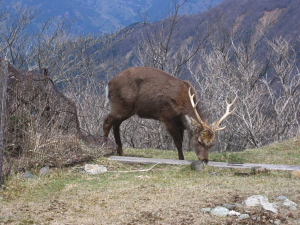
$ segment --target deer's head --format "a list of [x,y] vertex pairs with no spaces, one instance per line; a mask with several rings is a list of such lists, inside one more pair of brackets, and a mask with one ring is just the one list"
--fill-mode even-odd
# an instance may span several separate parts
[[196,120],[187,114],[185,118],[190,135],[190,142],[198,157],[202,161],[206,163],[208,162],[208,158],[211,147],[214,145],[216,134],[216,132],[225,129],[225,127],[220,127],[220,125],[225,119],[237,109],[235,108],[230,112],[230,107],[236,102],[237,96],[235,98],[230,104],[226,101],[227,106],[226,111],[219,121],[216,121],[210,125],[207,125],[201,118],[196,108],[199,101],[196,104],[194,101],[194,95],[191,94],[191,87],[188,92],[190,100],[196,116]]

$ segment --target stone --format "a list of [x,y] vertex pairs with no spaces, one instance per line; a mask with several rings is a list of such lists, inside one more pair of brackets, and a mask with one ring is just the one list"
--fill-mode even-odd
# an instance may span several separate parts
[[271,172],[267,169],[263,167],[257,166],[259,167],[252,167],[251,169],[251,173],[254,174],[264,173],[268,173]]
[[296,220],[294,220],[294,224],[300,224],[300,219]]
[[279,220],[275,220],[274,223],[274,225],[280,225],[281,223],[281,221]]
[[241,220],[246,219],[250,217],[249,214],[241,214],[238,219]]
[[288,199],[287,199],[281,204],[286,207],[287,207],[291,210],[297,210],[297,204],[295,202],[291,201]]
[[260,216],[257,217],[255,216],[251,218],[253,219],[251,220],[256,221],[260,221],[261,220]]
[[95,164],[86,164],[84,168],[84,169],[88,174],[95,175],[107,172],[107,168],[101,165]]
[[216,207],[209,212],[213,215],[220,216],[227,216],[229,214],[229,210],[227,208],[219,206]]
[[211,210],[211,208],[202,208],[201,211],[205,213],[209,213]]
[[300,178],[300,170],[295,170],[291,172],[291,176],[295,178]]
[[278,196],[277,199],[280,200],[285,200],[289,198],[286,196]]
[[40,177],[41,176],[48,175],[50,173],[50,169],[49,166],[44,166],[46,167],[41,168],[39,172]]
[[259,195],[255,195],[248,197],[244,202],[244,204],[247,206],[257,206],[261,205],[262,202],[269,202],[267,197],[266,197]]
[[191,169],[193,170],[200,171],[204,169],[204,163],[201,161],[195,161],[191,163]]
[[232,210],[230,211],[229,211],[228,215],[231,216],[239,216],[242,214],[239,212],[237,212],[233,210]]
[[224,207],[230,210],[232,210],[236,208],[236,205],[228,204],[223,204],[222,207]]
[[248,206],[257,206],[261,205],[264,209],[270,211],[274,213],[276,213],[278,212],[276,204],[272,203],[270,203],[267,197],[259,195],[255,195],[247,198],[244,202],[245,205]]
[[273,203],[263,203],[262,205],[264,209],[270,211],[274,213],[277,213],[278,212],[277,205]]
[[24,178],[29,179],[36,178],[35,175],[34,175],[30,172],[28,171],[24,173],[23,176]]
[[217,173],[212,171],[213,172],[210,172],[211,175],[216,176],[217,176]]

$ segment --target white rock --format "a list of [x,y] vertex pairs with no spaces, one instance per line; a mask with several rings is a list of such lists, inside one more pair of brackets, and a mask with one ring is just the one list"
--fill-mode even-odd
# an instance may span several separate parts
[[100,174],[106,172],[107,172],[107,168],[101,165],[95,164],[86,164],[84,170],[85,168],[85,171],[89,174],[93,175]]
[[285,200],[289,198],[286,196],[278,196],[278,198],[276,199],[281,200]]
[[270,211],[274,213],[278,213],[276,204],[272,203],[270,203],[267,197],[260,195],[255,195],[247,198],[244,202],[245,205],[248,206],[257,206],[261,205],[264,209]]
[[209,213],[211,210],[211,208],[202,208],[201,211],[205,213]]
[[294,220],[294,224],[300,224],[300,219],[296,220]]
[[246,219],[250,217],[249,214],[241,214],[238,219],[241,220]]
[[295,202],[291,201],[288,199],[286,199],[283,203],[282,205],[290,208],[290,210],[296,210],[297,208],[296,209],[297,205]]
[[232,210],[227,214],[230,216],[239,216],[242,214],[239,212],[237,212],[233,210]]
[[280,225],[281,223],[281,221],[279,220],[275,220],[274,223],[274,225]]
[[229,214],[229,210],[227,208],[219,206],[216,207],[209,212],[213,215],[222,216],[227,216]]
[[273,203],[263,203],[262,205],[264,209],[270,211],[274,213],[277,213],[278,212],[277,205]]
[[247,206],[257,206],[261,205],[262,202],[269,202],[267,197],[259,195],[254,195],[249,197],[244,201],[244,204]]

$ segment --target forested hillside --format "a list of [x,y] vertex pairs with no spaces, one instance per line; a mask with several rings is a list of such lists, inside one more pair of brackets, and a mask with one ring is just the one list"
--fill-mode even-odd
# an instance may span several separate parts
[[[32,8],[20,8],[13,11],[2,11],[0,43],[1,55],[8,57],[12,65],[21,70],[32,70],[38,72],[45,68],[49,70],[49,75],[55,84],[60,87],[69,98],[76,102],[81,129],[90,134],[103,134],[102,123],[109,109],[104,106],[105,99],[104,92],[107,81],[121,71],[131,66],[147,66],[161,69],[175,76],[191,81],[198,93],[200,101],[199,105],[206,116],[208,123],[218,120],[224,113],[227,98],[229,102],[237,95],[238,99],[235,105],[237,109],[225,123],[227,130],[219,132],[214,150],[221,151],[240,151],[246,148],[258,147],[271,142],[289,138],[299,135],[299,96],[300,76],[298,71],[299,59],[299,0],[274,0],[270,1],[254,0],[226,0],[221,4],[203,13],[192,15],[181,15],[181,10],[186,5],[176,4],[170,9],[171,17],[154,23],[139,23],[107,35],[102,34],[76,35],[72,33],[72,24],[65,20],[54,19],[40,24],[38,30],[34,31],[29,27],[39,19]],[[175,149],[170,138],[161,125],[157,121],[132,118],[121,125],[124,146],[143,148]],[[187,140],[184,144],[185,149],[189,148]]]
[[[170,41],[170,48],[175,49],[187,43],[194,43],[193,41],[202,36],[201,42],[208,36],[218,33],[220,40],[228,39],[229,41],[234,40],[234,43],[243,43],[248,44],[249,51],[255,51],[255,54],[263,54],[266,49],[266,40],[270,40],[276,37],[281,37],[289,40],[291,45],[293,45],[298,53],[300,47],[297,43],[300,32],[300,23],[298,10],[300,6],[300,2],[296,0],[286,1],[277,0],[271,1],[266,0],[260,1],[247,0],[243,1],[233,0],[225,0],[219,5],[210,10],[199,14],[193,15],[178,16],[175,20],[173,16],[173,18],[153,24],[144,25],[140,24],[131,27],[132,33],[122,41],[117,44],[113,52],[116,57],[123,57],[129,54],[140,40],[148,36],[147,31],[149,30],[152,37],[158,39],[159,34],[152,34],[159,31],[165,35],[172,33]],[[205,47],[210,46],[205,40]]]

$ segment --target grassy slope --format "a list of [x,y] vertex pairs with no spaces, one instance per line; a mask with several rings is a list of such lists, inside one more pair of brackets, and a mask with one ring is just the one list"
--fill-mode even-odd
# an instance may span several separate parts
[[[132,172],[124,173],[115,171],[126,171],[149,168],[151,165],[126,165],[103,158],[95,161],[108,167],[111,172],[95,176],[90,176],[81,172],[80,168],[54,169],[48,177],[39,178],[26,181],[22,179],[22,175],[18,174],[10,178],[6,183],[6,187],[0,194],[0,224],[228,224],[251,224],[252,220],[238,221],[234,218],[217,218],[201,212],[202,207],[213,207],[227,203],[241,203],[246,197],[257,194],[266,195],[271,201],[275,201],[278,195],[285,195],[299,204],[300,194],[299,188],[300,184],[300,179],[290,177],[289,173],[284,171],[273,171],[269,174],[262,174],[246,177],[235,176],[236,169],[223,169],[208,167],[203,171],[192,171],[189,166],[168,166],[158,165],[148,172]],[[211,159],[227,161],[238,161],[258,163],[287,164],[300,164],[300,138],[275,144],[258,149],[252,149],[237,153],[217,154],[211,154]],[[177,153],[170,151],[126,149],[127,155],[147,157],[177,158]],[[296,210],[291,214],[282,211],[277,217],[288,224],[296,218],[300,218],[300,210]],[[241,205],[237,211],[244,212],[249,209],[254,216],[264,212],[256,207],[247,209]],[[185,152],[186,159],[196,160],[196,155],[192,152]],[[264,220],[275,219],[276,215],[267,213]],[[212,175],[211,172],[216,172],[217,176]]]

